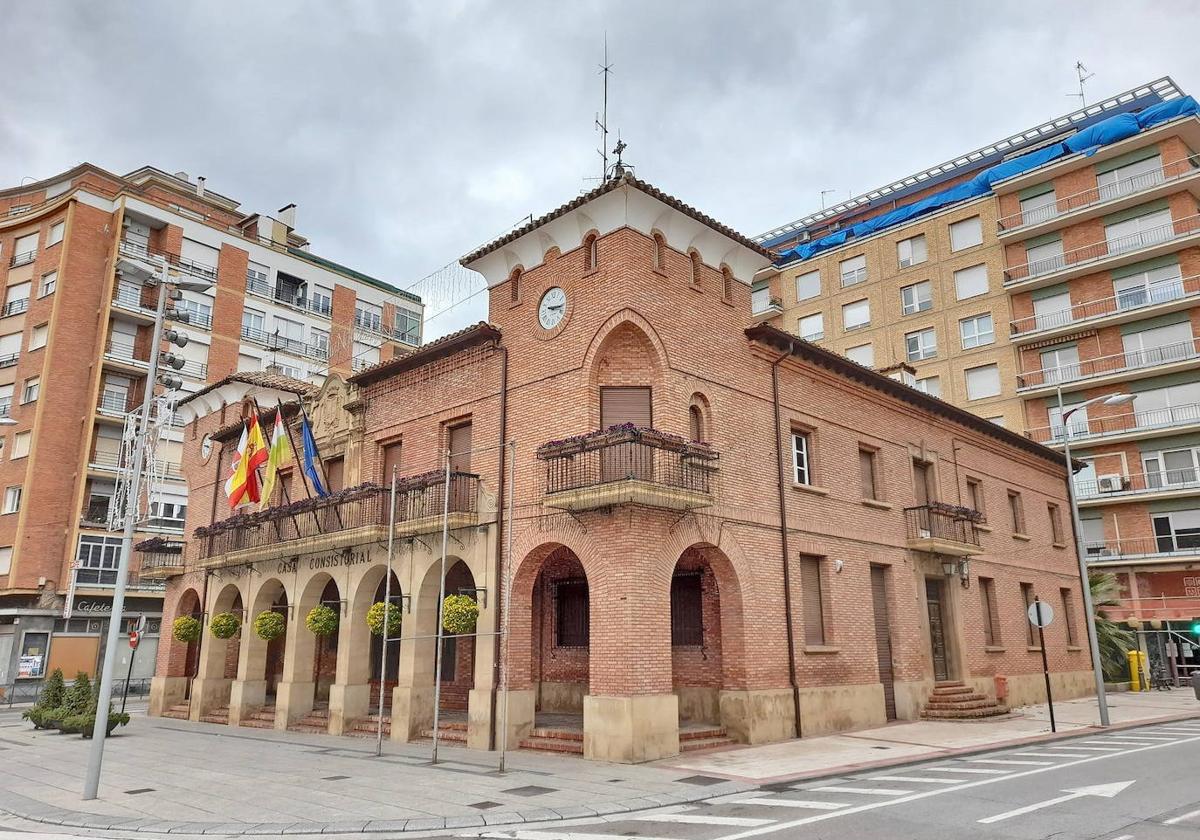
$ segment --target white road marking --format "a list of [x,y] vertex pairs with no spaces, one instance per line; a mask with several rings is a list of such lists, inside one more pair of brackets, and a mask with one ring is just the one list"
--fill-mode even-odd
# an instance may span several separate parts
[[1081,746],[1062,744],[1064,745],[1055,745],[1052,749],[1067,750],[1071,750],[1087,752],[1118,752],[1124,749],[1120,747]]
[[488,838],[498,838],[502,840],[672,840],[669,838],[663,838],[641,835],[619,835],[588,833],[580,833],[559,831],[519,830],[512,831],[497,831],[483,833],[477,836]]
[[1087,741],[1087,743],[1108,744],[1114,744],[1124,746],[1146,746],[1153,742],[1143,741],[1111,740],[1109,739],[1091,739]]
[[1110,838],[1110,840],[1134,840],[1134,835],[1122,835],[1114,838]]
[[1006,775],[1014,771],[979,768],[955,767],[927,767],[922,769],[926,772],[945,772],[975,774],[1000,775]]
[[1085,753],[1055,753],[1033,752],[1022,752],[1017,755],[1033,757],[1058,758],[1079,758],[1084,757]]
[[1134,779],[1128,781],[1097,785],[1065,790],[1064,795],[981,819],[976,822],[983,824],[989,824],[1009,819],[1079,798],[1090,796],[1108,798],[1113,798],[1134,783]]
[[763,826],[774,821],[769,819],[742,817],[727,817],[677,813],[668,814],[653,814],[641,816],[627,815],[622,821],[644,821],[689,824],[736,826],[747,827]]
[[898,796],[912,794],[913,791],[900,789],[884,788],[865,788],[833,785],[835,786],[826,786],[809,789],[814,792],[848,793],[857,794],[891,796]]
[[883,775],[870,777],[870,781],[884,781],[897,782],[920,783],[949,784],[956,784],[957,780],[927,777]]
[[821,801],[784,799],[771,799],[763,797],[751,797],[738,800],[736,804],[748,804],[764,806],[813,809],[820,810],[835,810],[847,807],[852,807],[850,803],[825,802]]
[[1175,728],[1162,727],[1153,731],[1160,733],[1167,733],[1192,735],[1196,734],[1200,729],[1188,728]]
[[1178,740],[1176,737],[1167,737],[1148,735],[1140,735],[1136,736],[1139,740],[1165,742],[1170,742]]
[[1200,817],[1200,810],[1196,810],[1164,821],[1164,825],[1175,825],[1195,817]]
[[1008,759],[969,759],[974,763],[985,763],[1007,765],[1042,766],[1049,766],[1053,762],[1020,760]]

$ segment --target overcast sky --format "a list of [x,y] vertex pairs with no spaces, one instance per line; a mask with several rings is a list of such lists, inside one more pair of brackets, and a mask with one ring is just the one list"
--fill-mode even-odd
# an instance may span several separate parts
[[[607,30],[612,72],[608,124],[621,132],[638,175],[747,234],[756,234],[820,208],[822,189],[856,194],[1061,114],[1073,107],[1074,63],[1080,59],[1096,74],[1086,85],[1092,100],[1168,74],[1186,91],[1200,90],[1200,51],[1195,47],[1198,2],[967,2],[948,0],[900,3],[600,2],[303,2],[28,2],[5,0],[3,20],[8,68],[0,77],[0,186],[51,176],[85,160],[122,174],[144,164],[208,177],[208,187],[242,202],[247,213],[298,203],[298,228],[316,252],[406,288],[532,213],[546,212],[593,185],[600,168],[593,120],[602,100],[598,66]],[[428,338],[486,316],[483,294],[445,310],[470,290],[454,278],[417,287],[429,302]]]

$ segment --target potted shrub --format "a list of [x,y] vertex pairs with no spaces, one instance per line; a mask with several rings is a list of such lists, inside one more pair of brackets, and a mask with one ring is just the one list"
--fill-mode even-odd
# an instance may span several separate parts
[[402,612],[399,605],[376,602],[369,609],[366,616],[366,621],[371,633],[378,636],[384,635],[385,612],[386,614],[386,638],[390,639],[399,636],[402,626]]
[[448,595],[443,602],[443,615],[442,624],[446,632],[453,634],[466,634],[474,632],[479,612],[479,607],[475,600],[465,595]]
[[266,610],[256,616],[253,623],[254,632],[263,640],[269,642],[281,637],[286,632],[286,620],[283,615],[272,610]]
[[91,683],[86,673],[79,672],[69,689],[65,691],[62,704],[57,708],[47,710],[43,716],[43,728],[53,728],[64,731],[63,726],[67,719],[78,715],[87,713],[91,707],[93,691]]
[[331,635],[337,630],[339,621],[338,613],[329,606],[323,604],[319,604],[310,610],[305,619],[306,627],[315,635],[319,637],[326,637]]
[[173,621],[172,633],[174,638],[181,643],[191,643],[199,640],[201,635],[202,627],[200,620],[193,616],[180,616]]
[[31,721],[37,730],[47,728],[43,722],[47,711],[61,707],[64,702],[66,690],[61,669],[55,669],[48,679],[43,687],[36,704],[22,714],[22,718]]
[[210,631],[215,638],[227,640],[238,634],[242,622],[239,617],[230,612],[222,612],[213,616],[210,620]]

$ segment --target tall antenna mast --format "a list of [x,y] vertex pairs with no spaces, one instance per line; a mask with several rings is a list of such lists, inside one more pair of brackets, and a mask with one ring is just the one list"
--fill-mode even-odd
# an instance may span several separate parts
[[1086,97],[1084,83],[1096,74],[1089,71],[1081,61],[1077,61],[1075,67],[1077,73],[1079,92],[1066,94],[1065,96],[1079,98],[1081,107],[1086,107]]
[[601,133],[600,147],[597,151],[602,158],[601,183],[606,179],[608,168],[608,153],[607,138],[608,134],[607,117],[608,84],[613,65],[608,60],[607,35],[605,31],[604,40],[604,58],[603,63],[600,67],[600,73],[603,78],[603,95],[602,112],[595,118],[595,126]]

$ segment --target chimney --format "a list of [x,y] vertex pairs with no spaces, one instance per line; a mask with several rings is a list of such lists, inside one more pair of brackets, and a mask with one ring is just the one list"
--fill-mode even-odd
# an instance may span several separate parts
[[295,222],[296,218],[296,210],[297,206],[294,202],[277,210],[277,219],[287,226],[289,230],[294,230],[296,226]]
[[181,180],[186,182],[190,182],[188,174],[186,171],[179,171],[174,173],[174,177]]
[[205,191],[206,178],[203,176],[197,176],[196,183],[196,195],[199,197],[204,197]]

